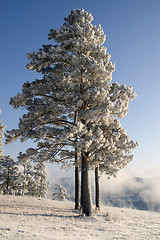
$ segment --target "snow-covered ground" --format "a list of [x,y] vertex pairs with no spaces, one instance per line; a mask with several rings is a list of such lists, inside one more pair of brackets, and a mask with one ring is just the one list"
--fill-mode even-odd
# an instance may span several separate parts
[[121,239],[124,240],[156,240],[160,239],[160,213],[121,208],[107,207],[102,207],[101,212],[94,212],[93,216],[88,218],[79,216],[81,215],[74,210],[74,204],[71,202],[62,202],[45,199],[39,199],[24,197],[0,196],[0,240],[11,239],[36,240],[73,240],[71,239],[78,240],[117,240]]

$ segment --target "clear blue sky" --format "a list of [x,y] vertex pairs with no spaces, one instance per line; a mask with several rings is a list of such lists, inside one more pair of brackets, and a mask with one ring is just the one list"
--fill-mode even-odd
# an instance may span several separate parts
[[[101,24],[107,37],[105,45],[111,55],[111,59],[116,65],[116,70],[113,74],[113,81],[133,86],[138,96],[129,106],[129,111],[128,115],[122,122],[123,126],[132,139],[139,142],[139,147],[134,152],[135,157],[133,161],[126,169],[133,174],[141,174],[145,171],[149,176],[151,172],[156,174],[154,170],[160,173],[160,75],[160,0],[95,0],[89,1],[83,0],[79,1],[75,0],[61,0],[57,1],[51,0],[0,0],[0,79],[0,107],[2,111],[0,118],[9,130],[16,128],[19,120],[22,114],[22,110],[14,110],[9,104],[10,97],[16,96],[17,92],[21,92],[22,84],[27,81],[31,81],[39,77],[36,73],[28,71],[25,66],[28,62],[26,55],[27,52],[37,51],[42,45],[49,43],[47,36],[51,28],[59,28],[64,22],[64,17],[67,17],[72,9],[83,8],[94,16],[94,25]],[[26,143],[19,143],[19,142],[4,146],[4,155],[11,155],[15,158],[19,152],[32,145],[30,141]]]

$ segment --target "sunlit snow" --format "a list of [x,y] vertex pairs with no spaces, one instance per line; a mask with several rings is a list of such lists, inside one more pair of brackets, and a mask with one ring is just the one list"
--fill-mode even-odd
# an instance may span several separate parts
[[26,197],[0,196],[0,239],[3,240],[8,239],[13,240],[17,239],[30,240],[54,240],[86,240],[90,239],[95,240],[114,240],[119,239],[128,240],[156,240],[160,239],[160,213],[135,210],[131,209],[108,207],[102,207],[100,212],[94,212],[93,217],[82,217],[79,212],[74,211],[74,205],[72,202],[64,201],[59,201]]

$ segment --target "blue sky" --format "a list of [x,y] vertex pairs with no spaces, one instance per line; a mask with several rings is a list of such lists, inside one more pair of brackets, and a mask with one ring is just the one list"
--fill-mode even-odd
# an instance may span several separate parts
[[[139,176],[146,172],[147,176],[160,174],[160,82],[159,78],[160,74],[160,0],[98,0],[87,1],[85,0],[78,1],[62,0],[57,1],[51,0],[0,0],[0,27],[1,31],[0,44],[0,74],[1,78],[0,83],[0,107],[2,111],[0,118],[9,130],[16,128],[23,111],[19,110],[14,110],[9,104],[10,98],[21,92],[22,84],[27,81],[31,81],[40,76],[34,72],[29,71],[24,67],[28,62],[26,55],[27,52],[37,51],[43,44],[48,44],[47,36],[51,28],[59,28],[64,22],[64,17],[67,17],[72,9],[83,8],[94,16],[94,25],[101,24],[107,38],[105,45],[111,55],[111,61],[116,64],[116,70],[113,74],[113,81],[133,86],[138,96],[129,106],[129,113],[122,121],[123,126],[132,139],[139,142],[139,146],[134,152],[135,157],[133,161],[125,170]],[[5,155],[12,155],[15,159],[19,152],[24,150],[32,145],[31,140],[24,143],[17,142],[3,147]]]

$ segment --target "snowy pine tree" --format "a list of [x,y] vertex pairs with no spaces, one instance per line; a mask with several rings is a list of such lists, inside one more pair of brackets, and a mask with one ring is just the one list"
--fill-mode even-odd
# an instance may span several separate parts
[[42,198],[46,197],[47,191],[49,186],[48,177],[46,170],[45,164],[41,161],[39,161],[36,165],[34,161],[32,164],[31,159],[30,159],[24,154],[20,153],[18,157],[20,166],[23,166],[23,170],[21,173],[21,189],[22,195],[29,195],[38,197],[42,197]]
[[107,53],[107,49],[103,45],[105,41],[105,35],[100,25],[96,26],[91,23],[93,19],[92,15],[82,9],[70,11],[71,13],[65,21],[60,30],[52,29],[49,35],[49,39],[54,41],[57,45],[43,45],[39,51],[27,54],[31,62],[26,66],[30,70],[34,70],[42,74],[44,78],[23,84],[22,93],[11,99],[10,103],[15,109],[21,107],[26,108],[27,112],[20,120],[18,128],[7,132],[7,142],[11,142],[19,138],[22,142],[29,138],[37,140],[37,148],[28,150],[27,154],[31,156],[51,162],[60,161],[64,164],[74,163],[75,153],[79,153],[78,160],[82,166],[81,189],[81,201],[83,213],[88,216],[92,214],[92,208],[89,175],[89,168],[94,168],[98,163],[102,170],[111,176],[128,163],[132,158],[131,151],[137,144],[130,140],[116,118],[121,118],[127,114],[129,101],[135,98],[136,95],[132,88],[125,85],[120,86],[118,83],[111,83],[112,77],[112,72],[116,69],[110,60],[111,55]]
[[33,170],[34,172],[34,168],[31,164],[29,159],[28,158],[22,161],[21,160],[21,154],[20,152],[19,161],[18,163],[19,165],[22,169],[20,173],[18,187],[19,185],[19,190],[18,195],[23,195],[21,196],[28,195],[29,195],[28,190],[29,186],[27,185],[32,182],[35,182],[30,180],[32,175],[32,179],[34,175]]
[[31,166],[31,163],[29,163],[27,164],[26,175],[26,195],[34,197],[35,195],[36,197],[37,182],[36,184],[35,175],[36,175],[35,168],[32,164]]
[[0,157],[2,154],[2,142],[3,134],[3,130],[4,128],[2,123],[0,123]]
[[39,162],[35,167],[35,174],[36,190],[35,194],[38,198],[39,197],[45,198],[47,193],[48,187],[49,187],[48,176],[46,170],[45,164],[43,162]]
[[63,186],[59,184],[55,184],[55,190],[57,191],[52,194],[53,198],[53,200],[57,200],[61,201],[68,200],[70,196],[68,195],[66,190]]
[[17,186],[18,172],[18,168],[14,160],[9,156],[1,156],[0,159],[0,192],[5,195],[6,194],[13,194],[16,190]]
[[[17,185],[18,175],[18,168],[16,164],[16,163],[11,156],[4,156],[3,152],[2,143],[3,138],[3,134],[5,127],[1,122],[0,124],[0,193],[3,194],[11,194],[15,193]],[[1,108],[0,111],[1,113]]]
[[[3,134],[5,127],[3,124],[3,122],[2,124],[0,120],[0,156],[2,156],[3,155],[2,146]],[[1,114],[1,110],[0,108],[0,112]]]

